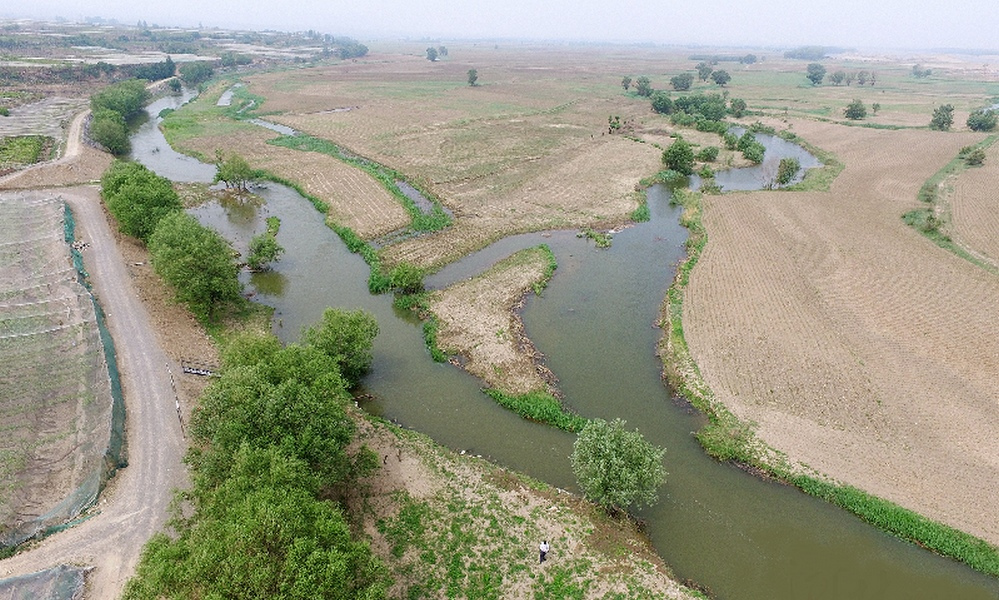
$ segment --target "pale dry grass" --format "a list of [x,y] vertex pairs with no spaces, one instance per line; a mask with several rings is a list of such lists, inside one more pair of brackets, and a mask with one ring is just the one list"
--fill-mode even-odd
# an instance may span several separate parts
[[795,121],[794,128],[805,139],[836,154],[847,165],[829,193],[759,193],[705,197],[704,221],[710,240],[691,279],[684,305],[685,332],[694,358],[717,397],[741,417],[759,423],[759,435],[771,445],[823,473],[993,542],[998,541],[999,477],[999,318],[994,311],[999,279],[941,249],[902,223],[900,215],[918,205],[916,194],[921,183],[978,136],[916,131],[879,131]]
[[519,252],[498,263],[483,275],[431,294],[429,308],[439,319],[438,344],[446,353],[462,355],[464,368],[493,387],[515,395],[546,389],[546,381],[535,365],[536,350],[523,333],[523,324],[515,309],[534,285],[544,279],[548,263],[548,254],[538,249],[528,249]]

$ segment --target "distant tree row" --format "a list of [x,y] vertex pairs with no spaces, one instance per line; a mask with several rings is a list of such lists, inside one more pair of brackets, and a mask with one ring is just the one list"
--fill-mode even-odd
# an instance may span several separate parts
[[448,56],[448,49],[442,45],[437,47],[428,47],[426,50],[426,56],[428,61],[434,62],[441,58]]
[[[842,70],[838,70],[828,75],[830,82],[837,86],[844,83],[848,86],[855,82],[859,85],[869,85],[874,86],[876,82],[876,73],[864,70],[853,72],[847,72]],[[806,76],[813,85],[820,85],[827,74],[826,67],[818,63],[810,63],[806,68]]]
[[[651,80],[646,76],[641,76],[634,80],[630,76],[626,76],[621,80],[621,85],[627,91],[633,87],[638,96],[651,97],[656,90],[652,87]],[[706,81],[710,77],[713,82],[722,87],[731,81],[731,76],[726,70],[715,70],[706,63],[701,63],[697,68],[701,81]],[[682,73],[670,78],[670,84],[674,91],[688,91],[694,83],[694,76],[690,73]],[[701,66],[706,65],[706,72]]]

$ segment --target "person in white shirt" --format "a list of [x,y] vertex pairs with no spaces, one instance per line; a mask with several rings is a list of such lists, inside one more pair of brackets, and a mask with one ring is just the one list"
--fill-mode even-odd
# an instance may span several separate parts
[[550,548],[549,544],[548,544],[547,540],[543,540],[539,546],[540,556],[539,563],[543,563]]

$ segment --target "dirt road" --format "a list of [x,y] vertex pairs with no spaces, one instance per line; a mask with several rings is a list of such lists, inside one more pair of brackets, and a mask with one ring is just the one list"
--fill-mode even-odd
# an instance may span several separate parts
[[93,517],[78,526],[45,539],[34,548],[0,562],[0,578],[32,573],[66,563],[96,566],[88,579],[87,597],[94,599],[117,598],[134,570],[144,544],[165,523],[172,490],[186,484],[186,471],[181,462],[185,446],[176,410],[176,399],[167,369],[168,359],[153,333],[148,312],[137,296],[101,207],[97,187],[83,186],[52,191],[65,198],[72,208],[78,228],[83,231],[90,246],[83,254],[98,299],[107,313],[109,328],[115,341],[127,410],[126,425],[129,467],[119,471],[102,495]]

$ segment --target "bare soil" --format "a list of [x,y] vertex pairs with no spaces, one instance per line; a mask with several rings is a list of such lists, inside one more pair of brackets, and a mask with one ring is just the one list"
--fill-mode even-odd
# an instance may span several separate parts
[[523,394],[548,388],[548,373],[539,363],[539,353],[523,332],[523,324],[516,310],[535,284],[545,277],[549,258],[539,249],[527,249],[511,256],[476,278],[453,285],[446,289],[432,293],[429,303],[430,309],[439,319],[438,346],[447,353],[460,355],[463,359],[458,363],[469,372],[486,382],[490,386],[511,394]]
[[999,269],[999,196],[996,192],[996,183],[999,179],[999,144],[993,144],[986,152],[986,160],[982,166],[969,168],[960,174],[953,185],[953,190],[947,195],[951,211],[951,237],[972,253]]
[[758,423],[758,434],[767,443],[820,472],[995,543],[999,541],[999,527],[994,517],[999,507],[999,351],[999,318],[993,309],[999,294],[999,278],[941,249],[901,222],[900,215],[918,206],[919,185],[981,135],[907,131],[881,131],[794,120],[793,129],[805,139],[836,154],[846,167],[829,192],[758,192],[704,197],[704,222],[710,240],[690,280],[684,303],[684,326],[691,353],[716,396],[742,418]]

